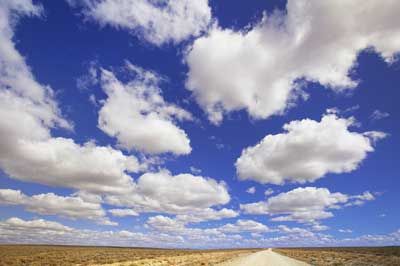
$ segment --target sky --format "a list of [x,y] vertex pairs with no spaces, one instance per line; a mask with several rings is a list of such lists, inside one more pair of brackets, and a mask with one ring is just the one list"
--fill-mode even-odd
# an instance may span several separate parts
[[0,0],[0,243],[17,243],[170,247],[185,248],[220,248],[300,246],[400,245],[400,215],[398,211],[400,188],[398,159],[400,155],[400,110],[398,106],[400,75],[399,53],[400,49],[400,1],[391,0],[384,5],[379,1],[292,0],[286,1],[192,0],[64,0]]

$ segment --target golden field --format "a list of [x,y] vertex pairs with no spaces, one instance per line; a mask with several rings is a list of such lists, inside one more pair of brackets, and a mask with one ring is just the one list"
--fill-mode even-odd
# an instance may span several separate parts
[[25,266],[23,265],[36,266],[43,265],[50,266],[85,265],[98,266],[96,265],[149,266],[184,266],[195,266],[199,265],[210,266],[235,258],[242,255],[249,254],[258,250],[247,250],[243,249],[233,250],[184,250],[162,249],[134,248],[108,247],[86,247],[64,246],[26,245],[0,245],[0,266]]
[[341,265],[346,266],[400,266],[400,247],[340,247],[336,248],[296,248],[274,249],[274,251],[286,256],[294,258],[308,263],[312,265],[324,266],[326,265],[333,266],[337,266]]

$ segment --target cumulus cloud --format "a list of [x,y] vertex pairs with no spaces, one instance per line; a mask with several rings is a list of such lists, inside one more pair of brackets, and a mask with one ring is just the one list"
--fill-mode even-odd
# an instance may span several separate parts
[[134,156],[126,156],[121,152],[109,147],[99,147],[91,142],[82,145],[75,143],[72,139],[62,138],[55,138],[51,136],[51,129],[56,128],[73,129],[73,125],[62,116],[50,87],[38,83],[33,76],[20,53],[16,49],[13,40],[14,31],[13,27],[21,15],[38,16],[41,12],[41,8],[32,4],[31,0],[4,1],[0,7],[0,66],[0,167],[6,174],[17,179],[55,186],[61,186],[100,192],[117,192],[126,191],[131,185],[131,179],[127,173],[140,171],[141,167]]
[[254,187],[250,187],[245,191],[250,194],[254,194],[256,192],[256,188],[253,186]]
[[127,30],[148,41],[156,45],[161,45],[165,43],[178,43],[193,36],[197,36],[206,30],[211,20],[211,10],[208,4],[208,0],[199,0],[195,1],[187,0],[169,0],[165,1],[141,0],[122,0],[118,1],[108,0],[100,0],[102,1],[90,0],[79,1],[73,0],[66,0],[73,6],[81,5],[84,8],[83,13],[86,17],[98,23],[102,26],[108,25],[118,29],[122,29]]
[[[225,233],[216,228],[209,229],[191,228],[187,228],[180,232],[176,231],[167,232],[164,230],[156,230],[146,233],[142,233],[123,230],[119,231],[100,231],[84,229],[78,229],[66,226],[59,223],[41,219],[31,220],[25,220],[14,217],[6,220],[0,221],[0,239],[1,243],[52,244],[89,245],[122,246],[143,246],[185,248],[192,247],[190,248],[209,247],[207,248],[240,247],[291,246],[314,245],[322,246],[367,245],[399,245],[400,241],[400,231],[398,230],[391,233],[379,235],[363,235],[353,238],[338,239],[325,234],[314,233],[303,228],[282,226],[278,226],[278,230],[281,236],[265,237],[261,234],[257,233],[252,233],[257,239],[247,237],[234,233]],[[167,224],[169,220],[158,218],[153,220],[155,225],[158,220],[158,225]],[[254,228],[251,226],[246,226],[243,228]],[[255,224],[258,222],[252,221],[251,224]],[[257,228],[263,226],[254,226]]]
[[223,232],[236,233],[246,232],[259,233],[263,233],[271,231],[272,230],[265,225],[261,223],[251,220],[245,220],[239,219],[233,224],[229,223],[224,225],[218,229]]
[[261,233],[272,232],[273,230],[269,228],[265,225],[261,223],[251,220],[244,220],[240,219],[233,223],[229,223],[219,227],[205,228],[195,228],[186,226],[186,224],[180,220],[160,215],[158,215],[149,218],[146,223],[147,227],[153,230],[161,232],[165,232],[183,235],[192,236],[202,234],[206,236],[211,236],[215,237],[220,236],[225,236],[225,234],[231,234],[254,233]]
[[239,216],[239,213],[236,211],[231,209],[223,208],[219,210],[217,210],[210,208],[200,210],[190,211],[184,214],[180,214],[175,217],[176,220],[185,224],[190,223],[197,223],[205,221],[211,221],[224,219],[229,218],[233,218]]
[[164,170],[156,173],[146,173],[139,177],[136,183],[135,189],[133,193],[121,195],[111,195],[106,197],[106,202],[113,205],[120,206],[126,206],[134,208],[135,211],[142,212],[163,212],[175,214],[183,214],[189,212],[206,209],[212,206],[227,204],[230,200],[230,196],[226,188],[226,184],[207,177],[197,176],[189,174],[183,174],[173,175],[169,172]]
[[273,135],[268,135],[254,146],[244,149],[241,155],[235,163],[238,175],[241,180],[249,179],[262,183],[283,184],[286,182],[299,183],[312,182],[324,176],[329,173],[346,173],[355,170],[366,157],[368,153],[374,151],[373,142],[386,136],[384,132],[372,131],[362,133],[351,131],[348,128],[355,123],[353,118],[342,118],[338,117],[334,114],[327,114],[322,117],[321,121],[306,119],[293,121],[283,126],[285,132]]
[[133,210],[131,209],[111,209],[109,210],[108,210],[112,215],[117,217],[134,216],[138,216],[139,214]]
[[176,154],[187,154],[191,152],[190,141],[186,133],[175,124],[175,120],[192,120],[191,114],[175,105],[166,103],[161,95],[161,91],[159,87],[160,77],[155,73],[148,71],[142,69],[127,62],[126,68],[133,76],[132,80],[126,83],[119,81],[113,73],[105,69],[101,69],[101,86],[107,95],[107,99],[104,102],[99,112],[98,125],[100,129],[110,136],[117,138],[119,146],[125,149],[130,150],[135,149],[146,153],[155,154],[169,152]]
[[274,192],[274,190],[270,188],[266,189],[268,190],[265,190],[264,194],[265,196],[269,196],[273,194]]
[[267,200],[253,203],[240,205],[240,207],[244,213],[257,215],[266,214],[273,216],[271,221],[295,221],[303,223],[312,223],[316,225],[318,220],[333,217],[333,213],[330,210],[339,208],[350,205],[359,200],[372,200],[372,198],[368,197],[369,192],[365,192],[364,194],[351,196],[337,192],[333,193],[326,188],[307,187],[303,188],[297,188],[285,193],[281,193],[275,196],[268,198]]
[[142,233],[138,233],[129,231],[99,231],[83,229],[78,229],[66,226],[59,223],[42,219],[29,220],[25,220],[15,217],[0,221],[0,240],[2,243],[33,244],[54,244],[87,245],[123,246],[162,246],[167,247],[172,244],[177,246],[183,239],[179,236],[173,236],[162,234],[146,235]]
[[192,91],[198,103],[207,113],[211,122],[217,124],[221,122],[225,113],[245,109],[254,119],[264,119],[273,115],[281,114],[292,105],[297,97],[305,94],[301,90],[303,81],[316,82],[337,92],[356,87],[358,81],[351,78],[350,73],[356,62],[357,56],[361,51],[372,47],[386,62],[391,62],[400,48],[400,20],[396,11],[400,8],[400,3],[394,0],[384,6],[378,1],[348,1],[344,3],[333,0],[326,1],[310,0],[288,0],[285,12],[279,11],[264,15],[263,19],[249,30],[236,31],[215,26],[209,31],[208,35],[197,39],[189,50],[186,59],[189,68],[187,88]]
[[21,205],[28,211],[44,215],[57,215],[72,219],[84,219],[93,220],[100,224],[111,225],[115,225],[117,224],[112,222],[106,217],[106,213],[99,203],[86,202],[82,199],[78,197],[62,196],[56,195],[53,193],[39,194],[31,196],[28,196],[18,190],[6,189],[0,189],[0,205]]

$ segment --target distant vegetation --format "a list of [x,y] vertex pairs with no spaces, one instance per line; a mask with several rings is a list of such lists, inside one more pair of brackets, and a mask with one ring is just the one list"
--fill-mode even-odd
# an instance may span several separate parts
[[236,257],[240,255],[247,254],[256,250],[186,250],[136,248],[102,247],[85,247],[63,246],[25,245],[0,245],[0,266],[43,266],[41,265],[52,266],[87,265],[94,265],[109,264],[129,266],[153,266],[151,265],[164,266],[179,265],[192,266],[205,265],[203,266],[213,265]]
[[278,253],[300,260],[304,261],[312,265],[322,266],[327,265],[337,266],[341,265],[362,266],[400,266],[400,247],[333,247],[331,248],[295,248],[273,249]]

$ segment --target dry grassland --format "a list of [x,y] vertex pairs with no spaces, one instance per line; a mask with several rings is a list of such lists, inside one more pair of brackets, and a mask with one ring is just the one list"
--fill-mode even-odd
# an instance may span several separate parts
[[294,258],[308,263],[312,265],[325,266],[325,265],[334,266],[341,266],[339,265],[348,266],[400,266],[400,247],[342,247],[338,248],[296,248],[274,249],[274,251],[286,256]]
[[43,266],[41,265],[52,266],[87,265],[93,266],[97,265],[128,266],[196,266],[209,266],[235,258],[239,256],[249,254],[258,250],[177,250],[137,248],[97,247],[50,246],[36,245],[0,245],[0,266]]

